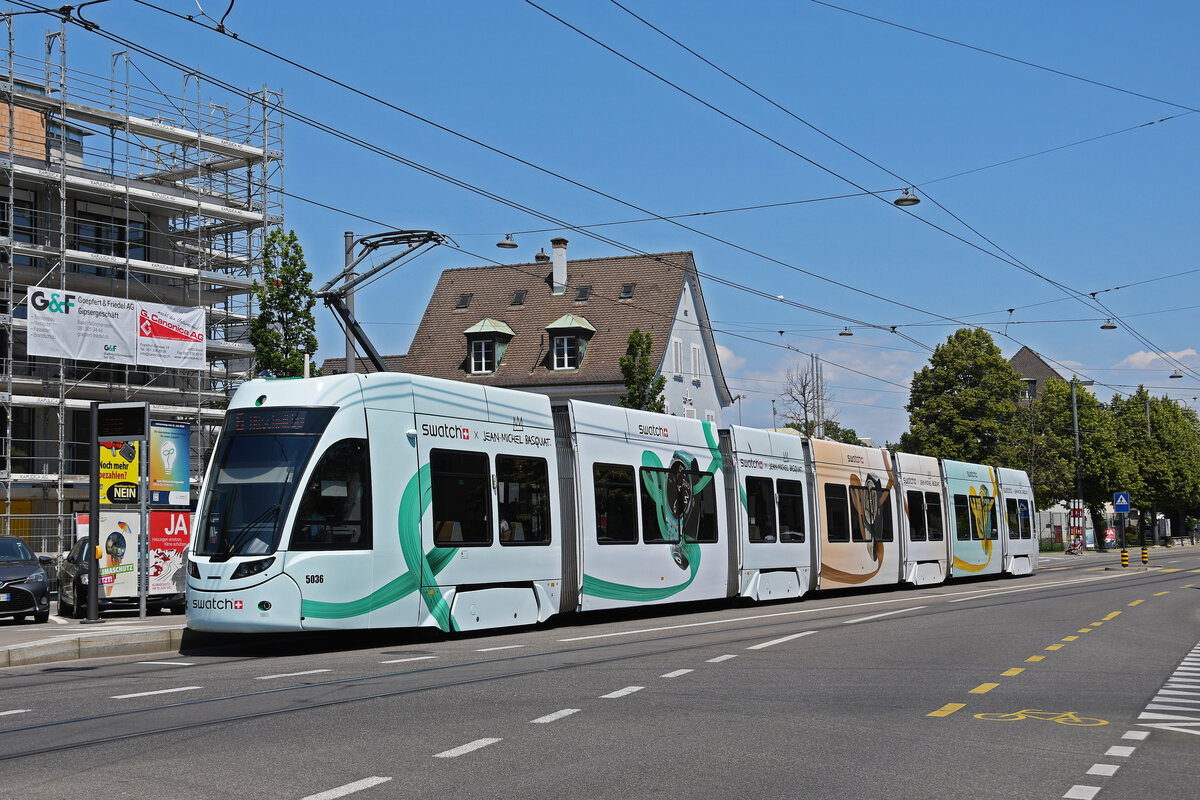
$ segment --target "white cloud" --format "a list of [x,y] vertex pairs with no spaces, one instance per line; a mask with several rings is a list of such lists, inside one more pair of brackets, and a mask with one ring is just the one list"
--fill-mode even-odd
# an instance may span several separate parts
[[[1166,359],[1157,353],[1146,351],[1138,351],[1127,356],[1115,365],[1114,368],[1122,368],[1145,369],[1152,366],[1165,367],[1167,363]],[[1166,353],[1171,359],[1183,361],[1196,359],[1199,354],[1195,348],[1188,348],[1184,350]]]
[[745,366],[747,360],[743,357],[737,356],[731,349],[722,345],[718,344],[717,351],[723,372],[731,372],[739,370]]

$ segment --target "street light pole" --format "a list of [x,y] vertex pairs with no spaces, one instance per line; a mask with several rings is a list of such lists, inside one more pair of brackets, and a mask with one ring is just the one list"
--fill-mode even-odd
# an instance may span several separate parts
[[[1084,527],[1082,487],[1080,456],[1080,442],[1077,405],[1077,385],[1088,386],[1093,385],[1094,381],[1081,381],[1074,377],[1071,381],[1071,395],[1074,435],[1075,478],[1076,486],[1076,498],[1072,504],[1072,512],[1074,515],[1077,502],[1078,516],[1074,518],[1079,520],[1080,535],[1083,535]],[[1098,551],[1103,549],[1103,537],[1095,536],[1095,544]]]
[[1030,422],[1029,470],[1028,475],[1030,483],[1032,486],[1034,482],[1035,446],[1034,411],[1034,404],[1036,396],[1036,390],[1037,378],[1024,378],[1023,380],[1027,385],[1028,407]]

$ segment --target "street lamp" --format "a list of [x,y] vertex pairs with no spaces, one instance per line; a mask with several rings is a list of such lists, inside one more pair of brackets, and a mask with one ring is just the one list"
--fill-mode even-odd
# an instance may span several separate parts
[[1037,378],[1022,378],[1022,381],[1027,384],[1027,398],[1029,406],[1030,428],[1029,469],[1028,477],[1031,485],[1034,483],[1033,479],[1035,455],[1034,400],[1035,402]]
[[[1072,517],[1079,519],[1080,535],[1082,535],[1084,529],[1083,520],[1083,510],[1082,485],[1080,463],[1080,443],[1078,419],[1076,386],[1094,386],[1094,380],[1080,380],[1073,376],[1070,382],[1074,435],[1076,497],[1072,502]],[[1096,537],[1096,544],[1097,550],[1103,550],[1103,537]],[[1076,504],[1078,502],[1078,517],[1074,517]]]

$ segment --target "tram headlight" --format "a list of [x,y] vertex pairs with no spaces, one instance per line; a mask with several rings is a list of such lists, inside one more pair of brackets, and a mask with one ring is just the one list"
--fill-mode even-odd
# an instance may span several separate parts
[[238,579],[248,577],[262,572],[271,566],[275,562],[275,557],[241,563],[235,570],[230,579]]
[[198,579],[202,577],[201,576],[197,565],[194,561],[188,560],[187,571],[190,576]]

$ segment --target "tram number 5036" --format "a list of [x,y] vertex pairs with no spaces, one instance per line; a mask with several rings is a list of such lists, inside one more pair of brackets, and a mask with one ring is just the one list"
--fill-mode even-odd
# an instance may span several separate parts
[[319,584],[324,583],[324,575],[320,574],[310,574],[305,576],[305,582],[308,584]]

